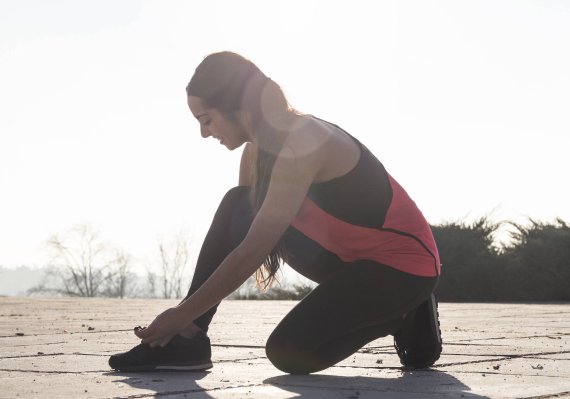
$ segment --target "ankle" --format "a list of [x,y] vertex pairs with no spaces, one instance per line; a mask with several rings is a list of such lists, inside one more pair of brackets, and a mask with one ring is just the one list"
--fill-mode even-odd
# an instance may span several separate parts
[[193,338],[199,333],[203,332],[204,331],[193,323],[190,324],[190,325],[183,330],[179,332],[179,335],[185,338]]

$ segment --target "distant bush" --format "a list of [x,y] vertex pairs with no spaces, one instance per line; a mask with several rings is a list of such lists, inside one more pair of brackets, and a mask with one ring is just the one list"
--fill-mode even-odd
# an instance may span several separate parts
[[530,220],[528,226],[510,223],[514,230],[511,234],[513,243],[505,247],[497,247],[494,243],[493,236],[500,224],[491,222],[485,217],[471,224],[453,222],[431,227],[439,250],[442,266],[442,274],[437,291],[438,298],[443,301],[498,301],[502,302],[525,301],[570,301],[570,226],[560,219],[547,223]]
[[547,223],[531,220],[528,226],[512,224],[516,230],[512,233],[513,244],[505,250],[503,255],[506,259],[506,269],[507,279],[513,290],[511,300],[534,301],[570,301],[570,226],[561,219],[557,219],[553,222]]
[[484,217],[471,224],[456,222],[450,222],[432,227],[433,234],[439,251],[442,268],[442,276],[437,290],[439,299],[443,301],[465,301],[484,297],[490,300],[496,299],[495,293],[501,290],[501,284],[494,277],[499,266],[499,251],[494,244],[494,235],[499,227],[499,223],[493,223]]

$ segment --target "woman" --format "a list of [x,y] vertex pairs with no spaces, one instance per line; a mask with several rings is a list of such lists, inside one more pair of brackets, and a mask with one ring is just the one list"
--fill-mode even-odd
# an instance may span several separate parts
[[271,283],[282,260],[319,285],[278,324],[267,341],[266,352],[269,359],[277,368],[287,373],[304,374],[325,369],[344,359],[372,340],[392,334],[402,365],[416,368],[430,367],[440,356],[441,342],[436,303],[433,295],[440,273],[438,253],[430,228],[415,204],[366,147],[336,125],[296,111],[289,106],[281,89],[250,61],[235,53],[223,52],[209,55],[200,63],[186,89],[190,111],[198,121],[204,138],[214,137],[231,151],[245,144],[240,167],[239,186],[230,190],[221,202],[202,246],[188,295],[180,304],[161,313],[148,327],[134,329],[142,342],[131,351],[111,356],[109,363],[112,368],[125,371],[168,369],[200,370],[212,367],[208,328],[219,302],[255,273],[258,283],[266,287]]

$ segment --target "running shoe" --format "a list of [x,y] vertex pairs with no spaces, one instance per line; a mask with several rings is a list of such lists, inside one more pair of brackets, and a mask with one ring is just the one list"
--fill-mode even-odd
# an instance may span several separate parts
[[429,298],[406,316],[403,327],[394,335],[394,345],[403,366],[417,369],[431,367],[440,357],[442,350],[442,342],[438,311],[437,301],[434,294],[431,294]]
[[197,371],[212,368],[210,340],[205,333],[201,332],[192,338],[186,338],[176,335],[165,347],[151,347],[147,344],[139,344],[127,352],[112,355],[109,359],[109,366],[114,370],[132,372],[168,370],[173,371]]

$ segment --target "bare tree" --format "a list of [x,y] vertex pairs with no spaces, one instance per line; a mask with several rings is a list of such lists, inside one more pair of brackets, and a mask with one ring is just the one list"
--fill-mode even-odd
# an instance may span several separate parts
[[144,296],[149,297],[156,297],[157,295],[157,274],[147,269],[147,289],[144,295]]
[[131,294],[134,289],[134,281],[136,281],[136,276],[130,272],[131,256],[122,251],[115,249],[113,259],[109,266],[106,274],[105,287],[103,293],[105,296],[122,298]]
[[148,272],[148,281],[152,291],[156,293],[157,286],[160,285],[161,295],[164,298],[181,298],[185,290],[185,286],[187,281],[186,275],[189,261],[189,240],[186,235],[182,233],[178,233],[172,240],[161,239],[158,246],[159,252],[160,275]]
[[31,293],[44,292],[49,292],[68,296],[93,297],[100,295],[110,295],[123,297],[126,292],[129,263],[129,256],[113,248],[101,239],[98,232],[91,225],[83,224],[74,227],[65,233],[51,236],[47,241],[47,245],[51,254],[49,279],[30,290]]

